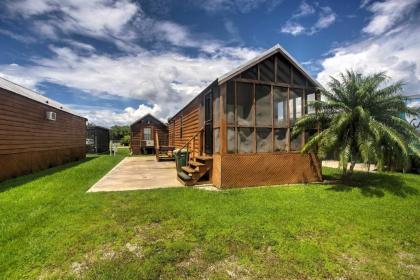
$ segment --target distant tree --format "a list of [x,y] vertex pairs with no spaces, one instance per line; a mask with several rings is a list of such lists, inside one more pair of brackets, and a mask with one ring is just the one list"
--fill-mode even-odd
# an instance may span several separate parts
[[130,135],[130,127],[128,126],[121,126],[115,125],[110,128],[110,135],[112,140],[116,140],[119,141],[125,136]]
[[407,99],[402,96],[402,82],[384,85],[388,78],[383,72],[364,76],[353,71],[347,71],[340,75],[340,80],[332,77],[328,85],[329,90],[320,89],[321,93],[326,99],[314,101],[307,104],[316,108],[316,113],[306,115],[296,122],[292,137],[295,137],[308,129],[312,129],[319,124],[321,132],[312,136],[301,151],[317,150],[321,159],[333,152],[338,152],[343,173],[348,173],[347,166],[350,161],[349,173],[351,173],[357,161],[375,163],[381,168],[385,166],[389,168],[394,164],[407,165],[410,153],[420,155],[419,150],[415,147],[419,142],[419,138],[416,134],[414,128],[401,116],[402,114],[419,115],[419,110],[408,108],[406,104]]
[[128,146],[130,143],[130,139],[131,139],[130,135],[126,135],[120,140],[120,144],[125,145],[123,146]]

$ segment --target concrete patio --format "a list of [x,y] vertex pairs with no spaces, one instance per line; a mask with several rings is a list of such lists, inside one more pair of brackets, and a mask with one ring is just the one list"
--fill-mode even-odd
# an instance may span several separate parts
[[141,156],[139,157],[127,157],[124,159],[87,191],[90,192],[102,192],[117,191],[140,190],[175,187],[183,187],[183,185],[177,180],[175,162],[171,161],[165,162],[157,162],[154,156]]

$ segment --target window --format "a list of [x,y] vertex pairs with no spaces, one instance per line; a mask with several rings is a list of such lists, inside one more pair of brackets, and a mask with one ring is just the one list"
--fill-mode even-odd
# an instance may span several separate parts
[[287,126],[287,88],[274,87],[273,97],[274,101],[274,125],[277,127],[283,127]]
[[306,79],[302,73],[299,70],[295,69],[294,68],[293,75],[293,84],[295,85],[302,86],[306,86]]
[[228,153],[232,153],[235,152],[235,129],[233,128],[228,128],[227,131],[227,151]]
[[214,153],[220,153],[220,130],[221,129],[217,128],[215,129],[214,130],[213,136],[214,138],[214,142],[213,140],[214,146]]
[[234,90],[235,86],[234,82],[229,81],[227,84],[227,93],[226,108],[227,114],[226,119],[227,117],[227,123],[232,125],[235,124],[234,116],[235,112],[234,108],[235,100],[235,95]]
[[258,152],[271,152],[272,150],[272,129],[270,128],[256,128],[257,151]]
[[246,79],[257,80],[258,78],[258,70],[257,66],[253,66],[253,67],[247,70],[241,74],[242,78]]
[[275,129],[274,131],[275,135],[274,136],[275,140],[274,151],[287,151],[287,142],[288,144],[287,135],[287,128],[283,128],[279,129]]
[[257,126],[272,126],[272,117],[271,94],[271,86],[263,85],[256,85],[255,89],[256,107],[256,122]]
[[315,109],[314,107],[309,105],[312,101],[315,101],[315,93],[313,92],[309,92],[311,93],[306,94],[305,103],[305,113],[307,114],[311,114],[315,113]]
[[274,56],[272,56],[259,64],[260,78],[260,80],[265,81],[274,82]]
[[238,152],[241,153],[250,153],[255,152],[254,143],[254,129],[252,128],[238,128]]
[[299,135],[292,139],[291,137],[292,133],[292,129],[290,129],[290,150],[293,151],[299,151],[301,149],[302,139],[302,135]]
[[290,63],[282,56],[278,56],[277,63],[277,74],[276,81],[280,83],[290,84],[291,73],[290,70]]
[[152,140],[152,135],[151,128],[144,128],[143,133],[143,140]]
[[292,89],[294,90],[290,90],[289,109],[290,115],[289,113],[291,125],[292,124],[296,121],[296,120],[302,116],[302,90],[298,89]]
[[220,123],[220,101],[219,94],[217,91],[214,95],[214,100],[213,117],[213,125],[216,127],[218,127]]
[[254,126],[254,115],[253,92],[253,84],[247,83],[237,83],[237,95],[236,93],[237,101],[237,119],[238,125],[243,126]]

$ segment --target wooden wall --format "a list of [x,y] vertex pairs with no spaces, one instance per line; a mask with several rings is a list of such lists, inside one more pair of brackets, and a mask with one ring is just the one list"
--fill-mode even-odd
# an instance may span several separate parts
[[[0,181],[8,178],[17,176],[40,170],[65,163],[85,158],[85,139],[86,119],[60,110],[0,88]],[[52,111],[57,113],[57,121],[50,121],[46,119],[46,111]]]
[[[170,145],[178,149],[182,147],[188,141],[198,132],[202,129],[201,120],[201,98],[196,98],[174,117],[169,121]],[[195,153],[196,152],[198,155],[200,147],[197,143]],[[202,140],[199,135],[196,142],[200,144]],[[182,134],[181,131],[181,124],[182,126]]]
[[156,142],[156,132],[158,133],[159,141],[159,146],[168,146],[169,142],[169,138],[168,127],[159,122],[156,121],[152,118],[148,119],[146,115],[146,117],[138,121],[131,126],[131,147],[133,154],[141,154],[141,146],[144,132],[144,128],[151,128],[152,134],[152,139]]

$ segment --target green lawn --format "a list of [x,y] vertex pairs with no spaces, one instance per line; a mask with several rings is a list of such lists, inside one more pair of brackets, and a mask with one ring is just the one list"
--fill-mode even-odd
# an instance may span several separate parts
[[[86,193],[87,189],[124,157],[120,155],[116,157],[102,156],[89,158],[80,162],[7,181],[0,184],[0,279],[77,278],[100,279],[204,279],[296,279],[319,278],[342,279],[420,279],[420,176],[405,174],[357,174],[354,180],[332,185],[316,185],[255,188],[215,192],[186,188],[110,193]],[[323,172],[333,179],[335,170],[329,169]]]

